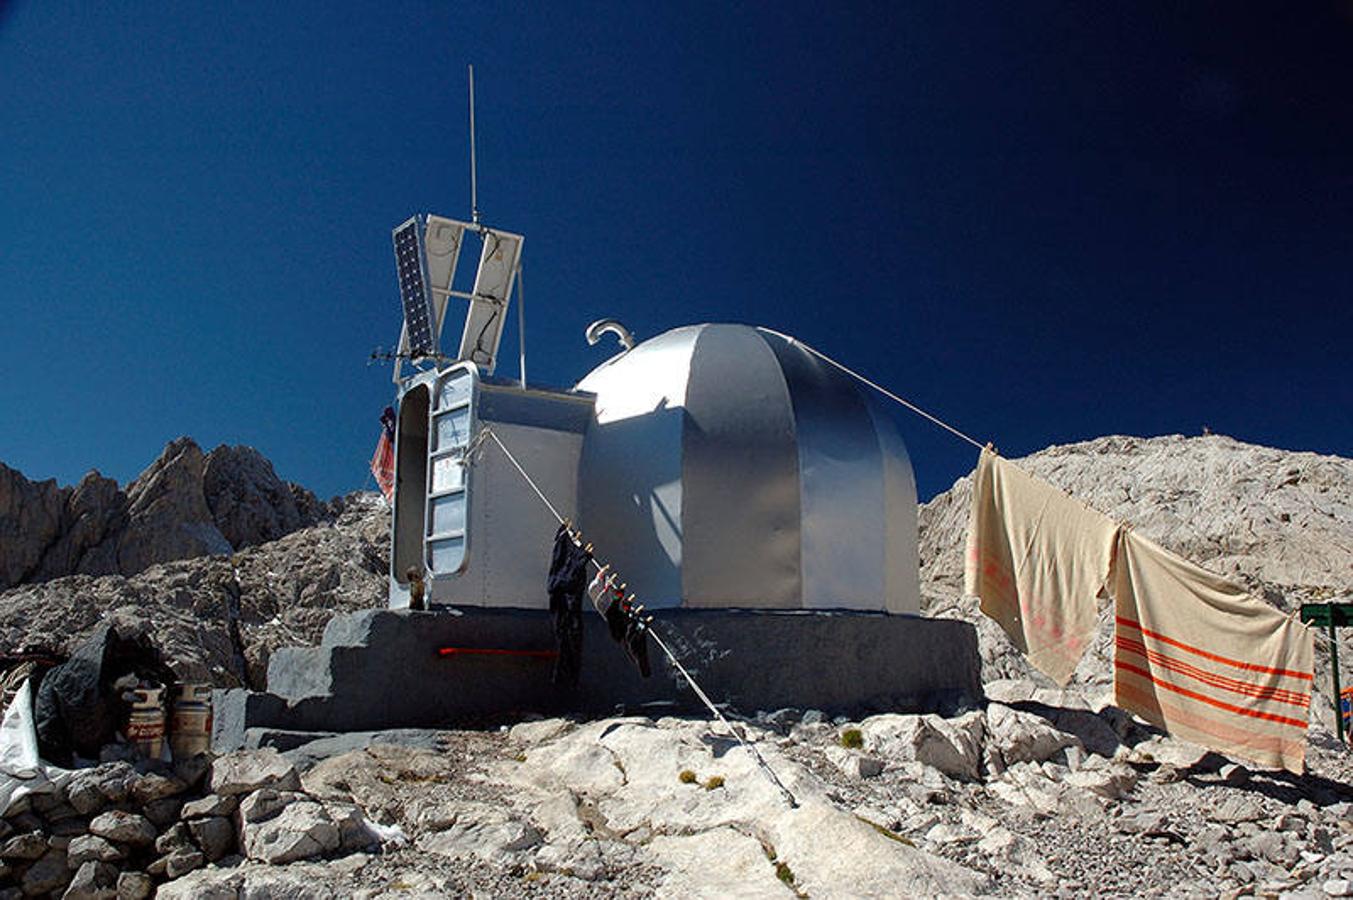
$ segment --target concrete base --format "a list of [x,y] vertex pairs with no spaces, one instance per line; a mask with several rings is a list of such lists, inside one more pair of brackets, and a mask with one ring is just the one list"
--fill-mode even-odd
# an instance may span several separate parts
[[[239,689],[215,692],[214,748],[220,752],[244,746],[246,729],[266,728],[281,732],[339,732],[438,727],[523,713],[605,715],[618,711],[700,712],[703,706],[657,647],[649,642],[653,676],[644,680],[596,615],[585,616],[582,676],[576,689],[552,685],[553,660],[546,657],[466,653],[439,655],[440,648],[552,651],[554,646],[550,613],[536,610],[460,608],[430,611],[372,610],[338,616],[330,622],[319,647],[276,650],[269,664],[267,694]],[[852,715],[883,711],[913,712],[949,710],[976,703],[981,696],[980,665],[975,628],[961,621],[855,612],[792,612],[682,609],[658,612],[655,628],[713,701],[746,713],[789,707]]]

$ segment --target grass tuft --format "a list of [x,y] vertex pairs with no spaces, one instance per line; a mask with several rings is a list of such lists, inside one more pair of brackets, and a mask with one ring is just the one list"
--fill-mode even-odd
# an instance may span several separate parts
[[696,774],[690,770],[682,770],[677,777],[679,781],[684,784],[694,784],[698,781]]
[[861,730],[856,728],[851,728],[843,731],[840,736],[839,741],[842,746],[849,749],[861,749],[863,746],[863,736]]
[[714,775],[707,779],[703,786],[707,790],[713,790],[722,787],[725,782],[725,778],[721,775]]
[[775,869],[777,878],[787,885],[793,885],[795,880],[794,874],[788,864],[782,861],[775,862]]

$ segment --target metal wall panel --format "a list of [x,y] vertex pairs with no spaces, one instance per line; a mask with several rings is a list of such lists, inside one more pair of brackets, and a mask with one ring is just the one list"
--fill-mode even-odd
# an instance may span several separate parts
[[846,376],[778,336],[760,332],[783,368],[792,402],[797,434],[798,472],[801,488],[802,607],[807,608],[839,608],[880,611],[884,608],[886,555],[884,463],[874,422],[859,391]]
[[797,609],[801,605],[799,472],[793,409],[781,366],[765,341],[750,327],[711,325],[699,331],[691,357],[682,441],[683,549],[682,580],[685,607]]

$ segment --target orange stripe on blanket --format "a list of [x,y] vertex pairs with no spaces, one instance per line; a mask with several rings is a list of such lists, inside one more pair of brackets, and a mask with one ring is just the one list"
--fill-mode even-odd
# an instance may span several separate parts
[[1138,630],[1145,635],[1210,660],[1223,663],[1247,671],[1253,671],[1295,678],[1307,681],[1313,681],[1313,673],[1264,666],[1232,659],[1227,657],[1194,647],[1143,627],[1140,623],[1122,616],[1115,616],[1117,624]]
[[1289,717],[1233,705],[1207,696],[1156,677],[1149,671],[1120,660],[1115,660],[1115,668],[1128,671],[1147,679],[1158,686],[1222,710],[1240,715],[1305,729],[1308,722]]
[[[1239,728],[1194,715],[1184,709],[1133,685],[1118,680],[1115,688],[1119,705],[1184,739],[1191,739],[1189,732],[1209,738],[1193,742],[1216,748],[1242,748],[1269,755],[1263,758],[1269,762],[1276,760],[1286,768],[1288,759],[1299,761],[1304,759],[1305,739],[1265,733],[1251,728]],[[1158,710],[1160,715],[1149,715],[1146,711],[1152,708]]]
[[1115,640],[1118,649],[1135,654],[1165,669],[1194,679],[1207,685],[1262,700],[1270,700],[1304,708],[1309,707],[1310,695],[1306,693],[1245,682],[1202,669],[1147,647],[1143,644],[1120,636]]

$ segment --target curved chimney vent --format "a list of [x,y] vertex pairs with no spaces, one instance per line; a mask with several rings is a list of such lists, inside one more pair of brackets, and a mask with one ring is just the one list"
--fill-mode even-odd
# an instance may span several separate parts
[[585,334],[589,345],[596,345],[604,334],[610,333],[615,335],[624,350],[631,350],[635,345],[635,340],[631,332],[615,318],[603,318],[594,322],[587,327]]

